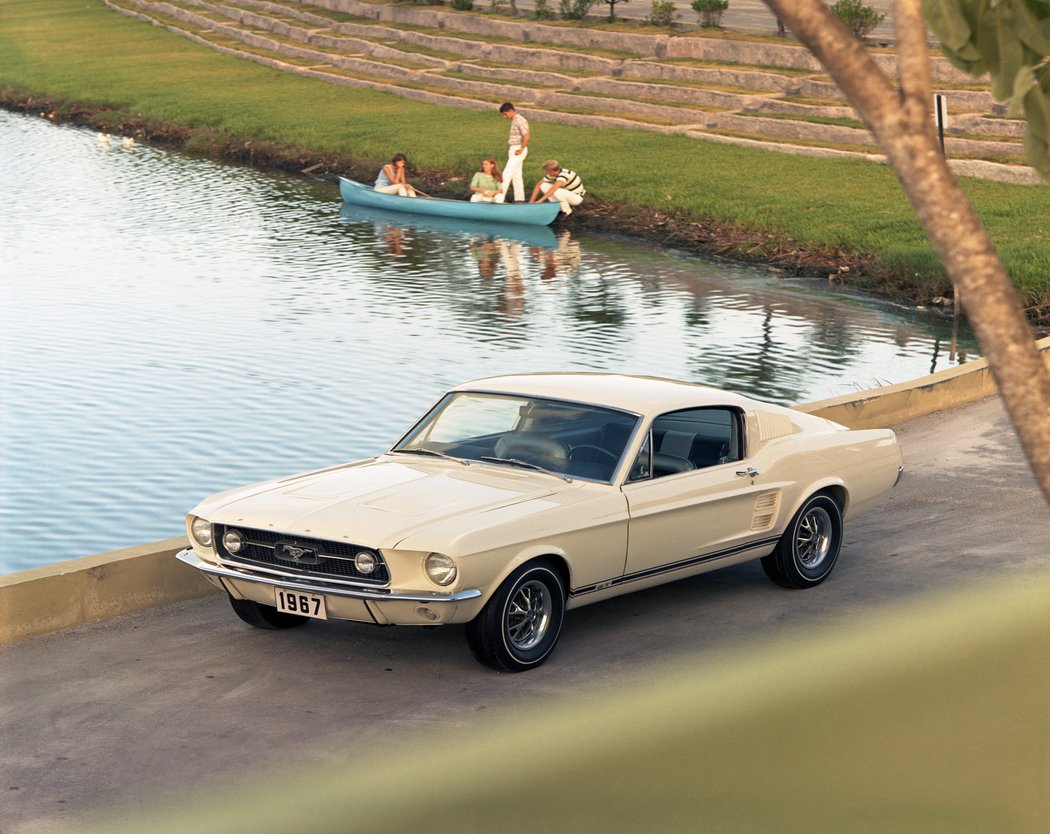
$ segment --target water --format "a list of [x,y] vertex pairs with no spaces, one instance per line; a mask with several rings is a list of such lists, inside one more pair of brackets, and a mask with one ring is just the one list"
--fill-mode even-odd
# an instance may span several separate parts
[[[181,534],[184,512],[219,489],[367,456],[382,450],[449,385],[486,375],[539,370],[594,370],[652,374],[712,384],[786,404],[912,378],[948,365],[948,325],[807,282],[787,282],[766,271],[711,263],[688,256],[572,232],[508,229],[503,238],[456,226],[341,208],[335,187],[262,174],[145,147],[100,143],[95,133],[0,111],[0,195],[5,210],[0,242],[0,574]],[[973,356],[972,339],[961,344]]]

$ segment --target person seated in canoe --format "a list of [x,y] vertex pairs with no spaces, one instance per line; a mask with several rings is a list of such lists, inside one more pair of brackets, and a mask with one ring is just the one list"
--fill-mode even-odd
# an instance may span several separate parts
[[568,217],[572,212],[572,207],[580,205],[586,193],[579,176],[575,171],[561,167],[559,161],[551,159],[543,163],[544,177],[536,185],[528,202],[534,203],[544,200],[561,203],[561,213]]
[[470,184],[471,202],[488,202],[503,203],[505,196],[501,188],[502,176],[497,162],[493,157],[484,158],[481,164],[481,170],[475,173]]
[[405,174],[406,164],[406,156],[402,153],[396,153],[390,162],[382,168],[377,177],[374,186],[375,191],[386,194],[394,194],[405,197],[416,197],[416,190],[407,183]]

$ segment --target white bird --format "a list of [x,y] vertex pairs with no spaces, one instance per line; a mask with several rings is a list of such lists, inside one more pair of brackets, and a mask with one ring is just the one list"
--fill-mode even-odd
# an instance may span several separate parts
[[109,133],[104,134],[100,132],[98,135],[98,141],[105,145],[110,145],[111,137]]
[[123,137],[122,144],[125,149],[133,149],[135,144],[135,139],[132,137]]

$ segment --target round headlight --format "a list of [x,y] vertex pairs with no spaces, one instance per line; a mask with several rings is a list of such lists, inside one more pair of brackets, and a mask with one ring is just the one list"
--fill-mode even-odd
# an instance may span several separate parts
[[375,554],[367,551],[359,551],[354,558],[354,565],[359,574],[368,575],[374,572],[377,566],[377,560]]
[[227,551],[232,554],[238,554],[243,546],[245,541],[243,536],[237,529],[228,529],[223,536],[223,544]]
[[212,529],[210,523],[204,519],[198,517],[193,519],[191,526],[191,532],[195,542],[204,547],[209,548],[213,545]]
[[431,581],[440,586],[446,586],[454,582],[457,576],[457,567],[454,561],[448,556],[438,553],[431,553],[426,557],[424,565],[426,574]]

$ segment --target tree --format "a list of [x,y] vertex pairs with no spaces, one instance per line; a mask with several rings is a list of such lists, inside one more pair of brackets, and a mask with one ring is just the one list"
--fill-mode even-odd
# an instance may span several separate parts
[[[932,89],[930,63],[921,0],[894,0],[898,61],[896,85],[875,63],[865,49],[821,0],[764,0],[770,8],[824,65],[876,138],[898,176],[940,260],[944,264],[974,330],[1044,497],[1050,502],[1050,373],[1036,347],[1014,288],[981,221],[942,156],[930,116]],[[1043,43],[1024,27],[995,27],[990,41],[977,35],[989,54],[998,49],[1008,73],[1016,65],[1011,91],[1020,86],[1027,114],[1030,94],[1033,112],[1049,114],[1050,71],[1033,58],[1033,43]],[[978,57],[966,48],[972,39],[960,35],[951,41],[959,61],[968,61],[973,70],[990,70],[997,94],[1005,90],[999,61],[988,60],[980,47],[974,46]],[[941,8],[985,8],[992,5],[982,0],[927,0]],[[1029,123],[1029,130],[1046,140],[1050,116]],[[1014,9],[1019,6],[1032,10],[1027,0],[1000,0],[993,8]],[[1047,30],[1046,15],[1030,24],[1041,38]],[[956,25],[967,16],[945,11],[944,16]],[[1033,142],[1025,141],[1030,160],[1041,158],[1031,156]],[[1046,178],[1047,167],[1032,163]]]
[[610,9],[608,20],[611,23],[616,21],[615,13],[615,5],[619,2],[627,2],[627,0],[604,0],[604,2],[608,4]]

